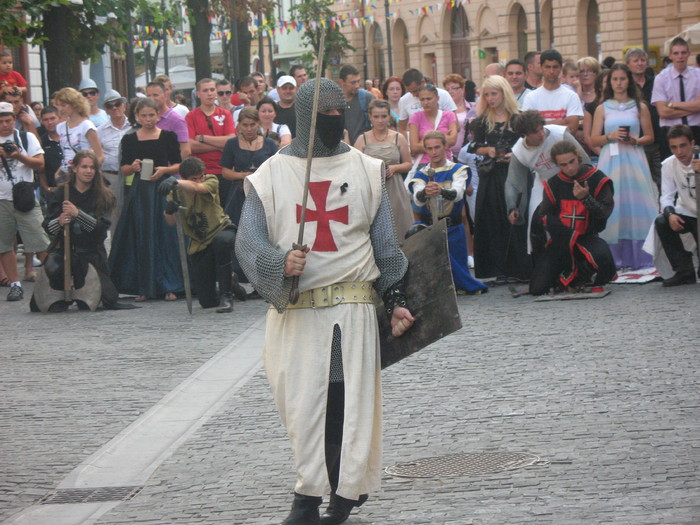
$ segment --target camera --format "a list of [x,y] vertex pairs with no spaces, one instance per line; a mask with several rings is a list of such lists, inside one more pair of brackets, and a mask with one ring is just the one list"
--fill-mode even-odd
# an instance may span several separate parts
[[10,155],[14,153],[17,149],[17,147],[15,143],[11,141],[7,141],[4,143],[0,144],[6,155]]

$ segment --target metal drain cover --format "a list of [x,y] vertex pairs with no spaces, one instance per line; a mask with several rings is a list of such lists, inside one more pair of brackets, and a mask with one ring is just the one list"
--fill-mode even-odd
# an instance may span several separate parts
[[538,456],[527,453],[497,452],[489,453],[456,454],[422,459],[405,463],[401,463],[385,468],[385,472],[392,476],[412,478],[427,478],[472,475],[478,475],[494,473],[521,468],[532,465],[541,460]]
[[39,502],[41,504],[65,504],[86,503],[116,501],[123,501],[131,499],[142,490],[143,486],[117,486],[113,487],[97,487],[87,488],[59,489],[44,496]]

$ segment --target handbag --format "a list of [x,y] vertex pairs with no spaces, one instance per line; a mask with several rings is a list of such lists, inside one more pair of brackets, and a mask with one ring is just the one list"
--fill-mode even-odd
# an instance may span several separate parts
[[25,213],[30,211],[35,207],[36,203],[34,191],[34,186],[33,182],[24,181],[14,182],[14,178],[8,162],[6,158],[2,156],[2,161],[4,169],[12,185],[12,189],[13,205],[16,210]]
[[480,176],[489,174],[494,171],[496,166],[496,162],[495,158],[488,156],[483,156],[482,158],[477,160],[476,163],[477,169]]
[[36,203],[33,183],[24,181],[13,184],[12,191],[13,205],[16,210],[22,212],[29,212],[35,207]]

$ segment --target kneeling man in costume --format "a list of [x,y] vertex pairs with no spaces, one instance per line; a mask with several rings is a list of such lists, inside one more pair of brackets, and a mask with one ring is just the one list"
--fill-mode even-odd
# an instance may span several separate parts
[[[698,246],[697,221],[696,173],[700,173],[700,159],[693,159],[693,149],[695,145],[691,128],[682,124],[671,126],[667,136],[672,155],[663,161],[662,166],[661,195],[660,202],[663,213],[656,218],[654,226],[674,274],[663,280],[663,286],[668,287],[696,283],[692,252],[686,250],[680,234],[691,232]],[[697,274],[700,276],[700,267]]]
[[[203,309],[218,306],[217,313],[233,312],[233,299],[234,293],[239,300],[246,300],[246,292],[238,283],[237,277],[232,271],[232,255],[234,249],[237,229],[221,206],[219,198],[219,182],[216,175],[206,174],[204,162],[196,157],[189,157],[180,164],[179,170],[182,180],[171,176],[162,182],[158,191],[169,198],[164,211],[167,225],[176,226],[176,215],[182,205],[184,213],[183,231],[190,238],[189,253],[193,269],[193,279],[199,302]],[[218,294],[216,287],[218,281]]]
[[611,281],[616,275],[614,260],[606,242],[597,235],[604,229],[614,206],[612,181],[597,169],[587,164],[582,164],[582,157],[576,145],[569,141],[561,141],[551,146],[551,159],[561,171],[543,183],[544,188],[542,201],[537,212],[549,237],[544,253],[537,263],[530,282],[531,295],[545,295],[552,288],[572,289],[588,285],[601,286]]
[[[383,297],[394,336],[401,336],[415,321],[406,306],[402,280],[407,268],[407,260],[398,247],[389,202],[384,182],[382,161],[372,158],[342,143],[345,101],[341,88],[329,79],[321,78],[315,141],[310,144],[314,86],[319,80],[308,81],[299,88],[295,101],[297,133],[290,145],[266,161],[256,172],[245,179],[246,196],[235,253],[254,288],[272,305],[268,312],[264,352],[265,369],[280,416],[290,438],[295,458],[297,478],[292,509],[283,524],[338,524],[345,521],[353,508],[361,505],[380,484],[382,439],[380,360],[377,316],[372,297],[374,290]],[[305,185],[308,149],[313,153],[310,178],[306,233],[309,248],[296,246]],[[300,296],[293,305],[288,297],[298,276]],[[330,488],[330,504],[320,518],[318,506]]]
[[489,290],[486,285],[472,277],[468,265],[468,252],[464,225],[461,218],[464,205],[464,195],[471,191],[471,173],[468,166],[448,161],[446,157],[446,135],[439,131],[428,131],[423,138],[423,146],[430,160],[430,164],[418,170],[412,179],[408,181],[408,186],[413,195],[414,202],[419,208],[420,222],[414,224],[409,231],[409,235],[416,232],[418,228],[424,228],[438,220],[447,220],[449,256],[454,283],[457,290],[469,294],[485,293]]

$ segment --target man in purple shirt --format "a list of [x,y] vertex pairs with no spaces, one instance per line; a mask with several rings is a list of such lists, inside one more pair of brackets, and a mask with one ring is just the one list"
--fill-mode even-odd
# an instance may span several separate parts
[[160,82],[150,82],[146,87],[146,96],[154,100],[158,107],[158,111],[160,118],[157,125],[160,129],[174,132],[177,136],[180,147],[181,158],[184,159],[190,156],[190,150],[188,129],[185,119],[181,116],[172,108],[168,107],[168,98],[166,94],[166,89],[164,84]]
[[[688,61],[690,54],[687,42],[682,37],[677,37],[672,40],[669,55],[673,63],[661,72],[655,79],[651,100],[658,110],[660,124],[664,139],[660,144],[667,143],[665,138],[669,127],[679,124],[685,124],[690,126],[696,143],[700,143],[700,69],[688,66]],[[670,156],[670,151],[662,151],[661,159]]]

